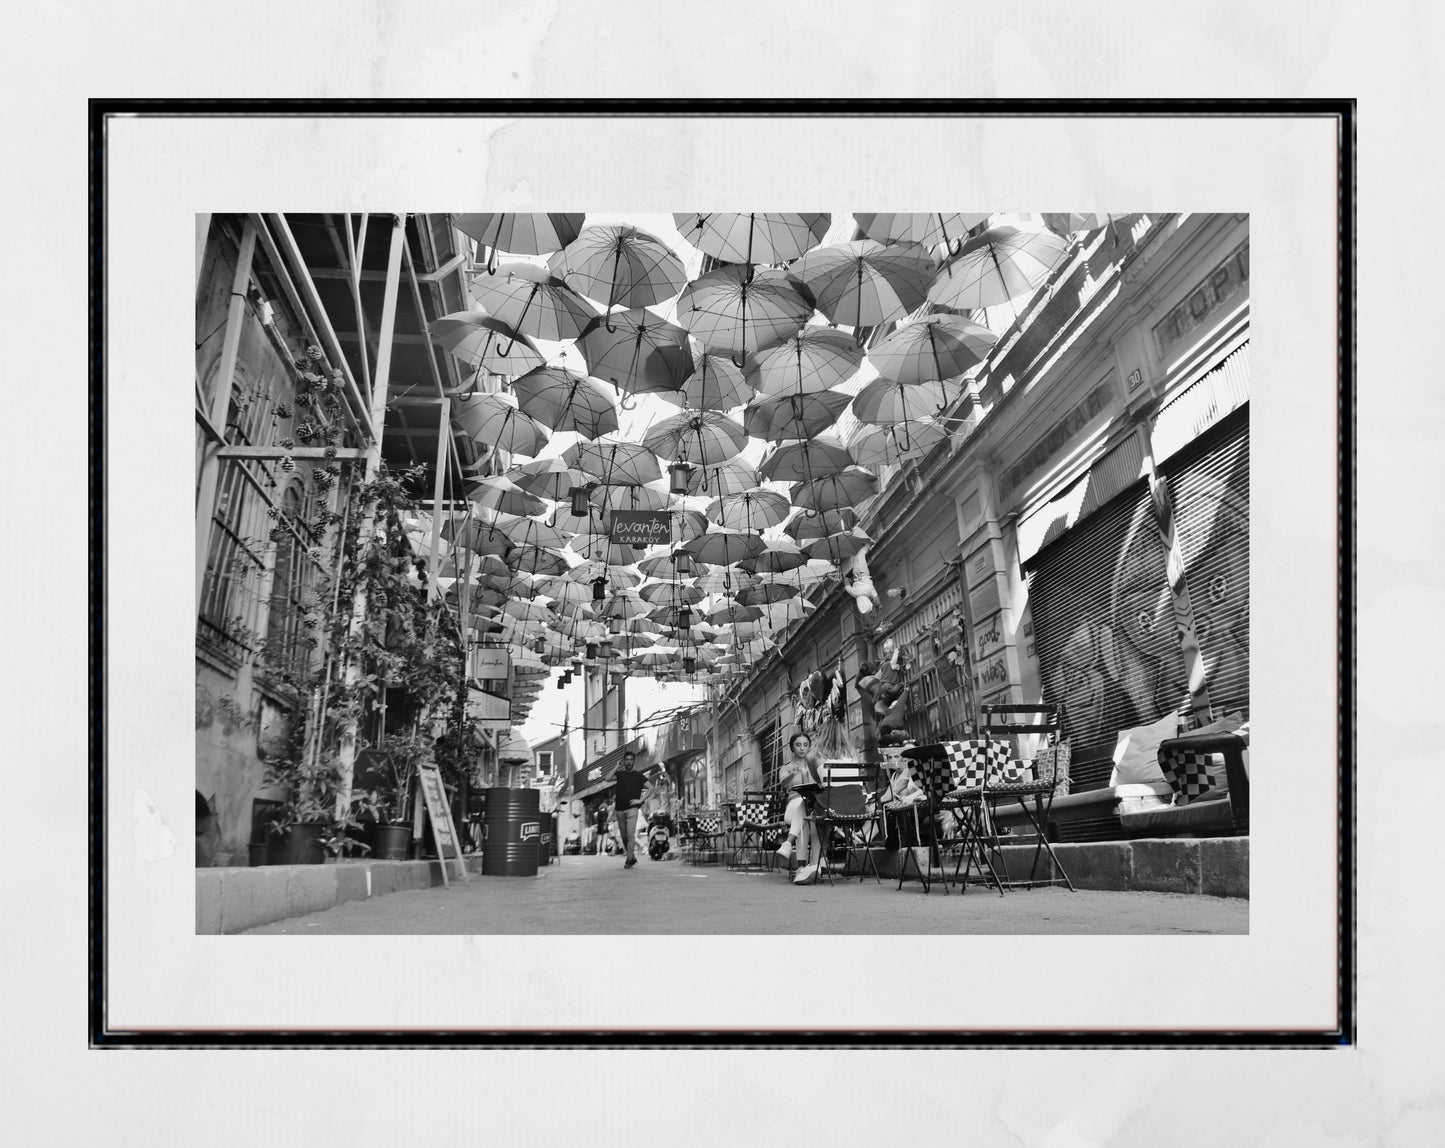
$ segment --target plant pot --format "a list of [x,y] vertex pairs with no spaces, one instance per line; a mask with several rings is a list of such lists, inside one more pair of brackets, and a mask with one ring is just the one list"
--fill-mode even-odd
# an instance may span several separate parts
[[267,847],[267,864],[276,865],[320,864],[325,862],[325,849],[323,844],[328,827],[321,823],[304,823],[291,826],[280,836],[272,836]]
[[249,843],[248,848],[248,862],[251,867],[259,867],[267,864],[268,845],[265,841],[260,843]]
[[412,834],[412,825],[375,824],[369,827],[368,838],[372,849],[371,858],[377,860],[407,860]]

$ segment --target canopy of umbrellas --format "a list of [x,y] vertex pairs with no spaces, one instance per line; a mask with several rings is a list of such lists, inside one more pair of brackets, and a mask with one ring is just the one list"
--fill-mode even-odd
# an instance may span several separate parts
[[[707,680],[741,672],[812,608],[805,591],[838,571],[870,539],[858,526],[857,508],[877,492],[879,469],[930,448],[950,432],[946,413],[997,337],[968,316],[1032,292],[1065,256],[1071,237],[1103,225],[1101,216],[1045,216],[1045,227],[1006,216],[946,214],[855,214],[863,238],[823,244],[834,223],[828,214],[678,214],[673,221],[686,243],[710,258],[690,280],[678,249],[625,222],[588,224],[582,214],[463,214],[452,221],[478,243],[479,268],[470,276],[475,309],[443,316],[431,325],[432,337],[472,370],[479,385],[452,406],[455,423],[507,465],[468,484],[469,512],[445,523],[452,594],[466,593],[468,617],[481,635],[510,644],[525,703],[551,666],[578,673],[583,662],[674,680]],[[670,544],[644,549],[609,542],[613,514],[624,509],[665,512],[673,525]],[[665,413],[625,435],[620,412],[636,411],[640,395],[657,395]],[[902,324],[863,352],[859,335],[896,322]],[[856,416],[846,437],[835,425],[849,409]],[[567,431],[571,442],[560,454],[550,438]]]

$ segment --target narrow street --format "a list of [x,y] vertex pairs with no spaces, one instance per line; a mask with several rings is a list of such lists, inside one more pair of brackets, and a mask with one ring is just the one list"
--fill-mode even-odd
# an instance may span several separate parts
[[796,888],[779,873],[732,872],[722,866],[642,859],[632,871],[625,871],[620,858],[571,855],[543,868],[535,878],[472,876],[468,882],[343,903],[334,909],[278,921],[246,931],[252,934],[350,935],[365,934],[508,935],[512,934],[767,935],[802,934],[1039,934],[1043,935],[1180,934],[1245,934],[1249,928],[1249,902],[1245,899],[1143,892],[1070,891],[1054,888],[1014,891],[1005,896],[972,886],[964,897],[935,883],[927,896],[916,881],[898,889],[896,880],[840,881]]

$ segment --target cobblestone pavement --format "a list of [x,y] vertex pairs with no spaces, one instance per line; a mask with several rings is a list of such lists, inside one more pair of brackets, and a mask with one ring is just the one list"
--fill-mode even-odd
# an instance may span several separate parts
[[577,856],[559,858],[533,878],[472,875],[468,882],[343,903],[330,910],[275,922],[246,931],[252,934],[514,934],[771,935],[794,934],[888,935],[905,934],[1243,934],[1249,931],[1249,902],[1243,899],[1145,892],[1070,891],[1058,888],[1010,891],[1006,896],[971,885],[964,896],[935,882],[929,895],[913,880],[899,890],[897,880],[838,880],[836,885],[794,886],[780,873],[733,872],[721,866],[641,859],[635,869],[624,871],[621,858]]

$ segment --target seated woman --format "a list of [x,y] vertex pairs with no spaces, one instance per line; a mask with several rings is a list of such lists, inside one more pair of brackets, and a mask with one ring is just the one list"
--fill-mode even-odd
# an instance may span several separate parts
[[811,739],[807,733],[799,732],[793,735],[789,742],[790,758],[782,766],[780,772],[780,786],[790,793],[784,816],[788,828],[789,838],[776,852],[790,862],[797,854],[797,847],[806,823],[810,832],[810,853],[813,860],[795,874],[794,884],[809,883],[817,874],[824,859],[822,842],[815,823],[807,821],[807,813],[811,807],[811,797],[797,790],[799,786],[821,786],[820,768],[823,758],[813,750]]

